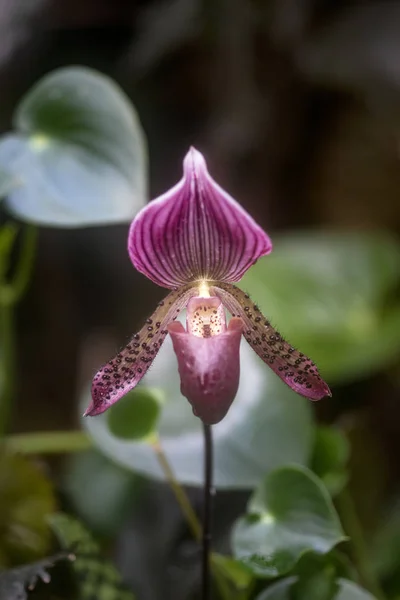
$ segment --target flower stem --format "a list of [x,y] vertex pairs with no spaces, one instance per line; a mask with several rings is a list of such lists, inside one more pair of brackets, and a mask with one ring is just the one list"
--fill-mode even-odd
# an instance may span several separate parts
[[6,276],[12,245],[8,249],[7,255],[2,259],[6,261],[6,267],[1,270],[0,283],[0,341],[2,348],[2,361],[0,373],[0,434],[4,434],[7,430],[10,417],[15,385],[15,339],[14,316],[14,305],[18,302],[25,292],[30,280],[34,262],[37,234],[37,229],[33,225],[29,225],[24,229],[19,258],[14,276],[11,282],[6,282]]
[[191,531],[194,537],[197,541],[201,541],[201,526],[196,514],[185,491],[176,478],[165,454],[161,445],[159,438],[157,436],[151,443],[159,463],[163,471],[167,481],[170,487],[173,492]]
[[33,225],[27,225],[23,233],[23,237],[21,245],[20,256],[15,275],[13,281],[9,284],[12,294],[12,302],[14,303],[20,300],[25,293],[31,279],[36,255],[37,239],[37,228]]
[[212,497],[213,491],[212,487],[213,471],[213,446],[212,429],[210,425],[203,424],[204,440],[204,503],[202,545],[202,600],[210,600],[211,596],[211,580],[210,575],[211,553],[212,525]]
[[[172,490],[185,518],[194,538],[198,542],[202,541],[202,527],[196,514],[184,489],[176,478],[161,445],[159,438],[155,438],[151,441],[151,445],[155,452],[160,465],[166,478],[167,482]],[[213,560],[214,558],[212,552],[210,557],[211,563],[211,569],[222,598],[226,600],[231,600],[232,596],[230,588],[219,570],[217,562]]]
[[354,559],[359,576],[363,585],[374,595],[377,600],[385,600],[385,595],[375,575],[374,570],[371,564],[362,528],[352,497],[347,489],[343,489],[336,500],[343,522],[345,531],[349,536],[351,541]]

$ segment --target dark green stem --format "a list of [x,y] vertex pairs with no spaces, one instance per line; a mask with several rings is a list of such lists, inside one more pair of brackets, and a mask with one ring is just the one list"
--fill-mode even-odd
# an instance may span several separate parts
[[24,294],[29,284],[33,269],[36,252],[37,232],[36,226],[29,225],[24,229],[19,259],[12,282],[8,283],[3,280],[1,283],[0,296],[0,303],[4,305],[12,305],[18,302]]
[[202,600],[210,600],[211,596],[211,579],[210,575],[211,557],[212,521],[212,490],[213,468],[213,448],[212,429],[210,425],[203,424],[204,438],[204,495],[203,518],[202,551]]
[[[0,316],[1,372],[0,389],[0,436],[6,432],[8,427],[15,387],[16,356],[14,318],[14,305],[18,302],[25,292],[30,280],[34,262],[37,234],[37,229],[33,225],[29,225],[24,229],[21,245],[20,254],[14,277],[10,283],[6,281],[6,268],[2,269],[0,284]],[[4,258],[8,263],[11,247],[8,253]]]

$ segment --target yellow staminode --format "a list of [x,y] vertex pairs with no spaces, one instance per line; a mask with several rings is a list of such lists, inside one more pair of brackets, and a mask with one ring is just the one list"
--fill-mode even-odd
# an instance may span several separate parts
[[203,280],[200,282],[199,289],[199,297],[208,298],[210,298],[210,295],[209,286],[207,282],[208,281]]

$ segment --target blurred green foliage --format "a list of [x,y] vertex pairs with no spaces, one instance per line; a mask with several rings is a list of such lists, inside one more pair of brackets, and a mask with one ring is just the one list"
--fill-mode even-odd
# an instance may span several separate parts
[[101,557],[100,548],[88,530],[77,520],[63,513],[54,513],[48,519],[53,530],[64,548],[74,553],[75,559],[71,565],[76,575],[77,589],[73,600],[90,600],[94,597],[99,600],[134,600],[135,596],[123,585],[120,575],[112,564]]
[[[374,597],[354,583],[343,579],[337,580],[338,591],[324,587],[323,595],[316,596],[310,595],[309,589],[305,589],[306,595],[293,595],[293,591],[294,587],[298,581],[294,576],[283,580],[273,585],[255,599],[258,600],[295,600],[301,600],[323,600],[329,598],[329,600],[374,600]],[[311,594],[316,592],[321,593],[321,585],[316,589],[314,584]],[[328,586],[330,582],[325,580]],[[329,590],[327,595],[324,591]]]
[[74,511],[91,530],[98,534],[106,537],[114,535],[123,525],[140,497],[141,483],[140,478],[131,472],[113,463],[102,454],[94,450],[90,450],[70,457],[67,468],[64,474],[62,485],[62,489],[67,495]]
[[348,470],[347,465],[350,454],[350,448],[349,441],[341,431],[332,427],[320,426],[315,428],[315,437],[314,448],[311,463],[311,468],[313,472],[319,476],[332,496],[336,496],[345,486],[348,480]]
[[46,517],[55,510],[55,496],[53,484],[41,468],[22,456],[1,453],[0,458],[0,567],[7,567],[41,558],[50,550],[51,535],[46,522]]
[[400,304],[395,298],[400,276],[400,246],[396,240],[386,233],[305,232],[287,235],[275,240],[274,251],[271,255],[260,260],[243,278],[240,285],[257,301],[276,327],[296,346],[301,348],[318,362],[324,377],[332,384],[355,380],[396,363],[400,350]]

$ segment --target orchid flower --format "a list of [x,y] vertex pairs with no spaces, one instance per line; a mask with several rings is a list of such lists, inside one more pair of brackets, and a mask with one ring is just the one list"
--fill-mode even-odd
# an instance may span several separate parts
[[[194,414],[207,424],[216,424],[224,418],[235,397],[239,383],[239,349],[242,335],[262,360],[294,391],[312,400],[317,400],[331,394],[329,387],[321,378],[315,365],[309,358],[286,342],[247,294],[234,285],[259,258],[270,253],[272,249],[271,239],[256,223],[210,176],[203,155],[192,147],[184,159],[182,180],[170,190],[143,208],[131,224],[128,239],[128,251],[134,267],[158,285],[172,290],[125,348],[98,371],[92,382],[92,402],[85,414],[92,416],[102,413],[138,384],[153,362],[166,336],[170,334],[178,363],[182,393],[191,403]],[[186,328],[174,319],[186,308]],[[232,316],[227,326],[225,308]]]

